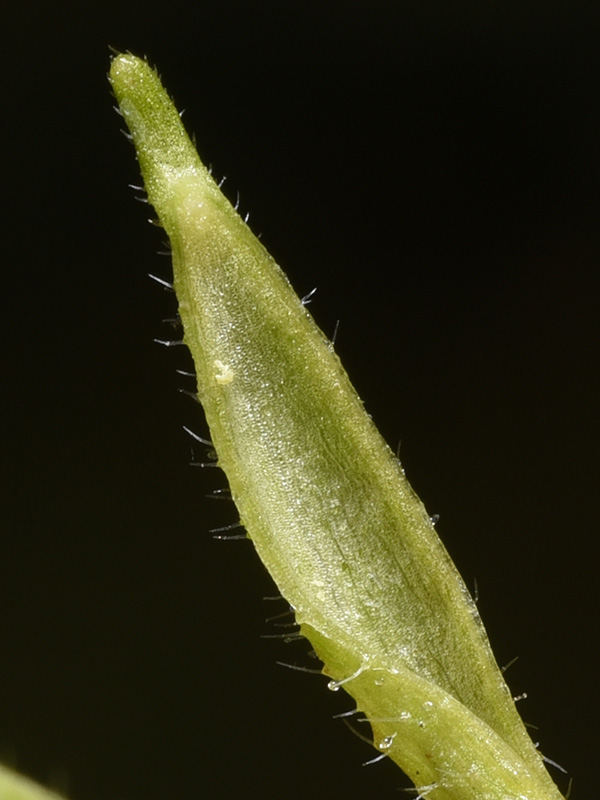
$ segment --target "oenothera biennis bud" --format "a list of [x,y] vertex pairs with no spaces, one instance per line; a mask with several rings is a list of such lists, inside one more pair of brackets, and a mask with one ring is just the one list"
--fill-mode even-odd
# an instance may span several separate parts
[[293,607],[302,632],[321,659],[332,690],[343,686],[371,724],[374,746],[398,763],[424,795],[436,800],[556,800],[561,797],[527,733],[491,651],[478,611],[433,527],[432,521],[406,479],[400,464],[375,428],[326,337],[322,334],[276,263],[223,195],[200,160],[155,72],[142,59],[122,54],[113,59],[109,78],[134,142],[149,199],[169,237],[173,256],[174,281],[185,338],[195,363],[199,398],[203,405],[220,466],[224,469],[244,527],[282,594]]

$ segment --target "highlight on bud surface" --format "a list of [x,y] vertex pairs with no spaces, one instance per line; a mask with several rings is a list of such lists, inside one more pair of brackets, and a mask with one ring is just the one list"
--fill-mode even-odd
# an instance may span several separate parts
[[221,467],[225,472],[244,527],[284,598],[293,606],[301,631],[321,658],[332,689],[345,688],[372,726],[374,746],[398,764],[431,800],[556,800],[561,797],[523,725],[489,645],[474,602],[434,530],[430,517],[406,480],[401,465],[375,429],[326,337],[317,327],[278,266],[223,195],[200,160],[155,72],[142,59],[122,54],[111,62],[110,81],[135,145],[148,196],[168,234],[173,252],[174,284],[185,334],[197,371],[198,390]]

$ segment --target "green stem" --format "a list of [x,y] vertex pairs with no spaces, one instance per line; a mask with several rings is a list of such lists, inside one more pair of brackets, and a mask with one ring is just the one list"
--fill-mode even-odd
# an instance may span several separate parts
[[375,746],[397,763],[432,800],[548,800],[561,797],[528,735],[492,653],[474,602],[435,532],[430,517],[408,483],[399,462],[376,431],[329,342],[319,330],[275,262],[225,198],[201,162],[155,72],[141,59],[123,54],[112,61],[110,79],[122,113],[132,135],[149,198],[169,236],[173,254],[174,280],[186,340],[195,362],[199,397],[204,407],[212,439],[247,533],[284,597],[293,605],[300,628],[321,658],[332,689],[343,685],[372,725]]
[[1,765],[0,766],[0,800],[64,800],[61,796],[35,783],[29,779]]

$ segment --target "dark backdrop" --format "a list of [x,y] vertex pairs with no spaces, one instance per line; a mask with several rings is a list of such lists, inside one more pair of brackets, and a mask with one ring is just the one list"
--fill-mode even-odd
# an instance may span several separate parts
[[127,184],[140,182],[132,150],[121,135],[106,80],[110,45],[152,58],[196,135],[201,154],[226,184],[302,295],[318,285],[312,313],[328,334],[340,319],[337,350],[386,440],[400,449],[409,478],[432,514],[440,513],[439,532],[469,585],[478,584],[480,607],[500,663],[519,656],[508,677],[545,753],[571,771],[575,798],[591,797],[597,710],[598,294],[600,194],[600,5],[577,0],[478,2],[343,2],[199,0],[192,3],[9,2],[3,5],[4,234],[0,349],[3,367],[0,580],[0,747],[4,758],[38,779],[65,788],[73,800],[148,800],[247,797],[394,798],[407,782],[390,763],[361,767],[373,752],[331,717],[352,703],[325,690],[323,679],[277,667],[276,660],[302,661],[303,647],[260,638],[282,606],[262,598],[275,592],[248,542],[215,542],[208,529],[235,521],[235,509],[203,498],[225,480],[215,471],[192,469],[184,423],[204,434],[200,409],[177,388],[188,388],[174,370],[188,365],[186,354],[152,343],[171,332],[160,320],[173,314],[175,299],[146,277],[149,271],[168,279],[169,261],[155,254],[162,244]]

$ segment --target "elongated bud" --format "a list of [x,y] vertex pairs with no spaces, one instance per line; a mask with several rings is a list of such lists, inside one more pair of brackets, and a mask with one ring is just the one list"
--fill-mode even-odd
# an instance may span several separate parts
[[560,798],[517,713],[511,695],[496,664],[474,603],[434,530],[432,521],[407,481],[399,463],[371,422],[330,344],[317,327],[277,265],[221,193],[189,141],[178,114],[153,71],[143,60],[124,54],[113,59],[110,78],[124,118],[133,136],[148,196],[171,240],[174,280],[185,337],[196,365],[198,389],[218,456],[249,537],[323,663],[332,691],[343,686],[371,722],[376,747],[395,761],[432,800],[547,800]]

